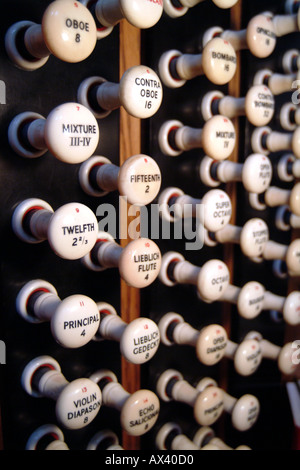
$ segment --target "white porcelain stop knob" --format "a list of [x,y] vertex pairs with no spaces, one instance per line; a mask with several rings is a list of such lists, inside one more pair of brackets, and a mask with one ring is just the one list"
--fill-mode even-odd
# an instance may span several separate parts
[[112,83],[101,77],[94,76],[86,79],[82,82],[78,90],[78,101],[88,108],[98,118],[104,118],[113,110],[122,107],[132,116],[141,119],[151,118],[159,109],[161,105],[163,97],[163,92],[162,85],[158,76],[152,69],[146,66],[141,65],[139,66],[133,66],[124,73],[119,83]]
[[40,199],[31,198],[25,200],[17,206],[13,213],[12,220],[12,227],[14,232],[22,241],[33,244],[39,243],[48,240],[49,244],[54,252],[62,258],[72,260],[78,259],[84,257],[95,245],[97,238],[97,219],[93,212],[85,205],[78,203],[69,203],[62,206],[55,212],[48,203]]
[[263,310],[264,306],[264,300],[265,288],[259,283],[255,281],[250,281],[243,286],[240,290],[237,301],[237,307],[239,312],[244,318],[251,319],[256,317]]
[[201,103],[201,112],[204,119],[207,120],[213,116],[219,114],[232,118],[245,115],[251,124],[258,126],[265,126],[271,121],[274,115],[275,107],[275,103],[274,98],[270,90],[264,85],[258,85],[250,88],[246,95],[246,97],[238,98],[231,96],[225,96],[221,91],[211,91],[205,94]]
[[246,319],[254,319],[264,310],[271,310],[282,314],[283,320],[290,325],[297,325],[300,321],[300,295],[298,291],[291,292],[287,297],[279,296],[271,292],[267,291],[263,285],[255,281],[249,281],[241,288],[237,287],[230,284],[223,294],[220,300],[236,304],[239,314]]
[[231,357],[234,363],[234,367],[237,373],[243,376],[249,376],[256,372],[260,365],[263,357],[262,352],[258,342],[254,339],[250,339],[246,338],[240,344],[236,344],[230,341],[228,342],[227,349],[227,357]]
[[[169,17],[173,18],[177,18],[182,16],[186,14],[189,9],[203,2],[205,0],[182,0],[175,2],[171,0],[164,0],[163,5],[164,11]],[[213,0],[213,3],[217,6],[222,9],[226,9],[230,8],[236,4],[238,0]]]
[[49,321],[51,326],[51,331],[54,338],[60,345],[66,348],[79,348],[91,341],[99,328],[100,320],[100,315],[96,303],[91,299],[84,295],[73,295],[68,297],[63,300],[60,299],[54,286],[46,281],[37,279],[26,283],[19,292],[16,301],[16,310],[25,320],[31,323],[39,323]]
[[82,61],[89,57],[95,48],[97,39],[95,22],[90,12],[82,3],[71,0],[54,0],[45,11],[43,16],[41,25],[28,21],[21,21],[14,24],[8,29],[5,38],[5,44],[7,53],[10,58],[19,68],[27,70],[35,70],[43,66],[47,61],[51,54],[63,61],[70,63],[77,63]]
[[159,377],[156,384],[156,389],[159,396],[164,402],[175,401],[184,403],[192,407],[195,420],[201,425],[210,425],[217,421],[221,415],[224,409],[223,392],[220,388],[211,384],[200,391],[197,388],[193,387],[185,380],[180,372],[174,369],[167,369]]
[[300,320],[300,295],[299,291],[294,291],[289,294],[285,300],[283,308],[283,317],[287,323],[291,324],[292,325],[299,324]]
[[271,91],[273,95],[279,95],[286,92],[290,92],[294,89],[297,89],[297,81],[299,78],[299,73],[288,73],[284,74],[276,73],[269,69],[260,69],[255,75],[253,81],[253,85],[259,85],[263,84],[267,86]]
[[210,246],[214,246],[218,243],[232,243],[239,244],[244,255],[250,258],[259,258],[264,252],[265,247],[269,239],[269,230],[267,225],[264,220],[257,218],[253,218],[246,222],[243,227],[240,227],[229,224],[224,228],[214,233],[206,234],[206,238],[205,243]]
[[161,192],[158,201],[160,211],[161,215],[165,220],[173,222],[192,215],[194,217],[198,217],[207,229],[214,232],[224,227],[229,223],[232,213],[232,208],[231,201],[227,193],[221,190],[212,190],[207,192],[202,199],[197,199],[183,193],[183,191],[175,187],[168,187]]
[[227,413],[231,414],[231,418],[232,424],[236,430],[243,432],[247,431],[253,427],[257,421],[259,416],[260,410],[260,404],[258,399],[254,395],[250,394],[246,394],[238,398],[233,397],[224,391],[223,390],[224,400],[224,409]]
[[[64,434],[58,426],[51,424],[41,426],[33,432],[26,443],[25,450],[31,451],[38,450],[66,451],[70,450],[65,441]],[[41,448],[39,447],[46,438],[47,444]]]
[[185,259],[180,253],[174,252],[168,252],[163,255],[161,265],[161,269],[159,274],[159,278],[162,283],[168,286],[174,286],[177,284],[191,284],[197,286],[197,291],[202,300],[209,303],[219,299],[228,286],[230,280],[230,276],[228,268],[223,261],[212,259],[208,261],[200,268],[185,260]]
[[212,27],[205,32],[203,39],[203,45],[206,45],[208,41],[210,41],[212,37],[218,36],[230,43],[234,50],[237,51],[248,49],[255,57],[262,58],[269,57],[273,52],[275,48],[277,40],[274,30],[271,15],[267,12],[262,14],[257,15],[250,20],[246,29],[239,31],[224,30],[222,27]]
[[117,244],[111,235],[105,232],[98,232],[98,239],[93,250],[83,258],[83,262],[87,268],[96,271],[101,271],[108,268],[118,267],[121,278],[129,285],[138,288],[143,288],[148,286],[153,283],[159,274],[161,263],[161,253],[156,243],[149,239],[141,238],[131,241],[124,248]]
[[158,138],[161,151],[165,154],[174,157],[181,155],[184,151],[188,151],[194,149],[203,148],[206,155],[216,160],[224,160],[230,157],[234,149],[236,142],[236,133],[233,124],[229,118],[219,115],[208,120],[201,129],[185,126],[182,122],[175,120],[166,121],[160,128]]
[[213,83],[217,85],[223,85],[228,83],[235,75],[237,64],[236,54],[232,46],[226,41],[220,38],[214,38],[205,45],[202,54],[184,54],[177,50],[169,50],[162,54],[158,64],[159,74],[166,87],[173,88],[182,87],[189,80],[204,75]]
[[255,331],[252,331],[247,334],[247,337],[259,343],[263,358],[272,360],[277,362],[278,367],[281,373],[288,375],[293,375],[295,372],[299,364],[296,364],[295,361],[293,363],[293,356],[294,350],[292,342],[287,343],[282,347],[280,347],[263,338],[261,334]]
[[250,199],[249,199],[251,206],[259,210],[263,210],[267,207],[276,207],[286,205],[288,206],[291,212],[297,216],[300,216],[300,183],[296,183],[292,189],[284,189],[273,186],[270,186],[263,195],[263,199],[257,199],[254,195],[250,195]]
[[[277,361],[278,361],[278,367],[281,372],[286,375],[292,375],[296,374],[296,370],[298,369],[299,365],[297,362],[293,361],[293,357],[295,352],[295,349],[292,342],[289,342],[280,348],[280,350]],[[263,346],[264,352],[265,354],[265,346]]]
[[221,298],[222,301],[230,302],[231,303],[236,304],[239,313],[243,318],[248,319],[252,319],[257,317],[261,312],[264,308],[265,293],[265,289],[263,285],[255,281],[248,282],[241,288],[230,284],[224,292]]
[[113,190],[118,190],[120,195],[127,198],[128,204],[139,205],[146,205],[150,203],[155,199],[159,192],[162,178],[160,169],[156,161],[147,155],[140,154],[128,158],[120,167],[111,163],[110,159],[100,156],[93,156],[81,165],[79,172],[79,180],[82,188],[88,195],[99,197],[104,196]]
[[271,162],[267,156],[259,154],[251,154],[245,159],[244,163],[239,163],[227,160],[219,162],[207,156],[203,157],[200,164],[199,173],[201,179],[203,183],[209,186],[215,187],[223,183],[238,181],[243,183],[244,188],[251,193],[259,194],[266,191],[270,185],[272,180],[273,170]]
[[254,218],[246,222],[242,229],[240,239],[240,245],[242,250],[245,255],[251,258],[255,258],[261,256],[264,252],[264,250],[269,238],[269,230],[267,224],[263,220],[258,218]]
[[21,381],[24,390],[30,395],[37,398],[42,397],[50,398],[56,401],[56,416],[59,423],[68,429],[80,429],[91,423],[97,415],[101,407],[102,401],[102,394],[97,384],[91,380],[86,378],[77,379],[69,383],[65,378],[61,372],[61,368],[56,360],[49,356],[41,356],[30,361],[24,369],[22,374]]
[[222,414],[224,409],[223,392],[219,387],[214,386],[210,386],[198,394],[194,407],[194,416],[198,424],[206,426],[212,425],[214,423],[219,419]]
[[277,40],[274,25],[271,16],[267,13],[253,17],[248,24],[247,29],[246,38],[247,44],[249,49],[253,55],[259,58],[265,58],[270,56],[273,52],[277,44]]
[[162,343],[168,346],[173,344],[184,345],[190,345],[195,347],[197,357],[201,363],[210,366],[216,364],[224,357],[227,344],[227,335],[226,331],[221,325],[213,324],[205,326],[199,330],[192,327],[189,323],[185,322],[182,316],[172,312],[170,312],[162,316],[158,324]]
[[297,291],[293,291],[286,297],[279,296],[266,290],[265,295],[264,304],[264,308],[275,311],[281,313],[284,321],[290,325],[298,325],[300,321],[300,293]]
[[300,28],[300,12],[298,9],[298,13],[293,14],[289,15],[275,15],[273,18],[273,23],[275,31],[275,34],[279,37],[281,37],[294,32],[299,32]]
[[98,124],[93,114],[85,107],[76,103],[65,103],[53,109],[46,119],[42,115],[32,112],[25,112],[18,115],[11,121],[8,130],[8,138],[10,145],[15,152],[19,155],[26,158],[36,158],[41,156],[49,150],[58,160],[71,164],[77,164],[82,162],[89,158],[97,148],[99,141],[99,129]]
[[105,26],[114,26],[119,23],[123,19],[125,19],[134,26],[141,29],[147,29],[157,24],[161,17],[163,12],[163,4],[161,0],[153,1],[150,2],[146,0],[139,1],[135,0],[98,0],[95,7],[96,17],[101,24]]
[[83,205],[78,203],[70,203],[63,206],[54,212],[51,206],[43,200],[33,198],[25,200],[17,206],[12,217],[12,227],[16,235],[23,241],[34,244],[39,243],[47,239],[54,252],[59,256],[66,259],[77,259],[81,258],[91,250],[95,243],[97,238],[97,220],[94,214],[90,209]]
[[121,354],[130,362],[136,364],[142,364],[151,360],[157,352],[160,342],[160,332],[158,326],[153,320],[144,317],[140,317],[133,320],[128,324],[118,316],[116,311],[111,305],[104,302],[98,302],[97,306],[101,316],[101,323],[97,335],[97,339],[111,339],[119,342]]
[[148,432],[155,424],[158,418],[160,410],[160,405],[158,397],[150,390],[142,389],[131,394],[124,389],[113,372],[109,370],[102,369],[95,372],[90,378],[94,382],[99,384],[102,391],[103,400],[103,404],[116,409],[120,411],[120,420],[122,428],[130,435],[135,436],[141,436]]
[[281,244],[273,241],[267,241],[263,254],[263,258],[267,260],[280,260],[285,262],[289,275],[293,277],[300,275],[300,239],[295,239],[288,245]]
[[253,151],[267,155],[271,153],[287,150],[292,152],[296,158],[300,158],[300,127],[297,127],[295,131],[291,133],[284,133],[272,131],[269,127],[261,127],[255,129],[251,137],[251,143]]

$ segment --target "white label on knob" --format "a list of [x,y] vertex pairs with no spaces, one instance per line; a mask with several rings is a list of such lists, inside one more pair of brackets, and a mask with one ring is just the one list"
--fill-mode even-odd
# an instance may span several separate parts
[[51,152],[57,158],[65,162],[74,164],[83,162],[92,155],[97,147],[99,140],[99,130],[96,118],[88,109],[83,106],[76,103],[66,103],[52,110],[47,119],[45,126],[45,138],[47,146]]
[[235,74],[237,65],[237,59],[236,54],[231,44],[227,41],[221,38],[216,37],[208,42],[204,48],[202,58],[203,69],[208,79],[214,84],[223,85],[229,82]]
[[102,394],[97,384],[89,379],[81,378],[83,379],[78,379],[72,382],[64,388],[57,401],[56,406],[56,412],[58,420],[68,429],[80,429],[92,422],[98,413],[102,403]]
[[238,347],[235,354],[234,359],[234,363],[236,371],[241,375],[246,376],[250,375],[256,371],[260,364],[262,359],[262,351],[258,341],[253,339],[249,339],[242,342]]
[[235,129],[231,120],[224,116],[218,115],[213,117],[206,122],[203,128],[203,137],[202,135],[203,148],[206,154],[210,157],[217,160],[223,160],[228,158],[232,153],[234,149],[236,141],[236,136]]
[[216,232],[221,229],[225,227],[229,222],[231,218],[232,213],[232,209],[231,202],[229,196],[225,192],[221,190],[216,189],[207,192],[202,199],[202,203],[204,204],[204,224],[208,231]]
[[98,229],[98,224],[97,219],[93,212],[87,207],[78,203],[69,203],[56,210],[50,221],[48,231],[48,241],[54,251],[63,258],[68,259],[77,259],[81,258],[91,251],[95,244],[97,239]]
[[130,396],[126,401],[121,412],[121,425],[130,435],[139,436],[144,434],[152,428],[157,421],[160,409],[160,405],[158,397],[152,392],[148,390],[139,390]]
[[80,2],[69,0],[57,0],[49,5],[44,14],[42,22],[43,35],[47,46],[51,53],[60,59],[71,63],[79,62],[87,58],[93,51],[96,45],[97,39],[97,31],[95,22],[89,10]]
[[137,364],[141,364],[151,359],[156,353],[160,343],[160,336],[158,327],[152,320],[145,318],[137,318],[128,325],[123,333],[120,345],[122,355],[124,355],[128,361]]
[[159,249],[153,241],[148,239],[138,239],[129,243],[126,248],[123,249],[119,263],[119,269],[121,276],[128,284],[137,288],[145,287],[151,284],[155,280],[159,273],[161,264],[161,254]]
[[229,272],[227,267],[222,261],[218,260],[210,260],[204,264],[200,271],[198,278],[197,286],[199,293],[203,300],[210,301],[214,301],[221,297],[224,292],[228,286],[230,278]]
[[270,89],[263,85],[258,85],[250,88],[246,96],[245,101],[245,108],[246,114],[249,120],[253,125],[258,126],[266,126],[271,120],[274,114],[275,106],[275,101]]
[[203,328],[200,332],[197,342],[196,350],[198,359],[206,365],[213,365],[219,362],[222,358],[224,356],[227,344],[227,335],[226,331],[222,326],[213,324]]
[[120,98],[123,105],[130,115],[134,116],[141,119],[153,116],[159,110],[162,100],[163,92],[162,85],[158,76],[153,70],[145,66],[140,66],[136,67],[133,67],[126,71],[123,76],[120,85]]
[[250,429],[256,422],[259,415],[260,407],[259,403],[256,397],[250,394],[246,394],[239,399],[236,404],[233,410],[232,415],[232,422],[235,428],[240,431],[245,431]]
[[51,330],[55,338],[62,346],[70,348],[78,348],[86,344],[94,337],[99,327],[100,317],[96,303],[91,299],[83,295],[73,295],[63,300],[58,307],[51,321]]
[[118,180],[119,190],[121,195],[127,196],[129,204],[146,205],[152,202],[159,192],[161,185],[161,172],[156,162],[150,157],[146,155],[138,155],[130,158],[124,162],[120,169]]
[[271,55],[275,48],[277,39],[271,17],[266,15],[256,15],[249,23],[247,29],[247,43],[250,50],[255,57],[263,58],[267,57]]
[[200,425],[204,426],[208,426],[212,424],[217,421],[217,420],[223,412],[224,408],[224,399],[222,390],[217,387],[213,386],[209,386],[202,392],[198,395],[194,408],[194,415],[196,420]]
[[265,192],[270,185],[272,178],[273,171],[272,169],[272,165],[268,157],[260,154],[252,154],[246,159],[244,164],[242,174],[243,183],[247,191],[252,192],[258,194]]
[[244,285],[239,294],[237,305],[238,309],[240,313],[243,318],[252,319],[259,315],[263,308],[264,304],[264,295],[265,289],[260,283],[253,281],[248,283]]
[[265,222],[261,219],[256,218],[254,219],[250,219],[244,226],[241,233],[240,242],[241,248],[244,254],[249,257],[258,257],[263,254],[265,246],[268,241],[269,237],[269,231],[267,226]]

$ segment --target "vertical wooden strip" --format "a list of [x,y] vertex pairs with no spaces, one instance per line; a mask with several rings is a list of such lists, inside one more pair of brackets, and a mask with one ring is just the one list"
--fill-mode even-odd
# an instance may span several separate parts
[[[141,63],[141,35],[140,30],[132,26],[126,21],[120,22],[120,78],[127,69]],[[120,113],[120,165],[131,156],[141,152],[141,124],[140,120],[129,116],[122,107]],[[139,290],[128,286],[121,279],[121,315],[123,320],[127,323],[140,316],[140,294]],[[121,371],[122,369],[122,384],[129,393],[132,393],[140,388],[140,366],[129,363],[122,357]],[[128,234],[128,226],[131,219],[127,216],[129,206],[122,200],[120,206],[121,233],[124,235],[120,241],[122,246],[126,246],[130,240]],[[123,431],[123,445],[126,450],[138,450],[140,447],[140,439],[129,435]]]

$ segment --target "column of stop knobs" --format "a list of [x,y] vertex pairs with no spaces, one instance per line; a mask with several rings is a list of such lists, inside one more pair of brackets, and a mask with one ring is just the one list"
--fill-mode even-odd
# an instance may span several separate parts
[[[157,163],[148,155],[133,155],[120,168],[103,155],[93,155],[101,143],[101,129],[97,119],[103,119],[111,112],[123,106],[128,113],[140,119],[148,118],[156,113],[162,103],[162,85],[157,75],[147,66],[138,65],[127,70],[119,83],[110,82],[104,77],[87,77],[78,87],[77,100],[59,105],[46,117],[34,111],[27,111],[14,117],[8,128],[8,138],[11,148],[18,157],[36,159],[48,152],[65,164],[82,164],[78,173],[78,180],[83,192],[96,197],[104,196],[112,191],[119,191],[121,197],[138,206],[149,204],[156,196],[161,186],[161,175]],[[48,202],[42,199],[28,198],[19,203],[12,212],[12,228],[15,235],[24,243],[35,244],[47,241],[56,255],[66,260],[79,260],[89,269],[100,271],[110,268],[119,268],[121,277],[131,286],[141,288],[150,285],[158,275],[161,255],[157,245],[148,239],[135,240],[124,250],[110,234],[99,231],[97,218],[89,208],[79,203],[68,203],[54,210]],[[86,2],[75,2],[68,0],[55,0],[45,11],[40,25],[25,21],[14,24],[6,33],[5,44],[9,59],[21,70],[34,71],[45,65],[51,53],[62,61],[73,63],[82,61],[92,54],[98,40],[108,35],[121,20],[130,21],[135,27],[148,28],[156,24],[162,14],[162,2],[142,2],[138,11],[133,1],[98,2],[96,6]],[[21,288],[16,300],[16,309],[25,321],[35,324],[49,322],[53,338],[61,347],[70,349],[81,348],[91,341],[113,340],[120,343],[120,352],[130,363],[141,364],[151,359],[160,345],[158,326],[148,318],[139,318],[127,325],[111,305],[97,301],[79,293],[61,300],[54,285],[43,279],[33,279]],[[40,356],[33,359],[24,369],[21,380],[24,390],[33,397],[42,396],[56,400],[55,414],[58,423],[67,429],[80,429],[93,422],[103,403],[119,408],[121,415],[121,426],[133,435],[141,435],[153,426],[159,413],[159,400],[152,391],[138,390],[132,397],[123,389],[114,373],[105,371],[103,379],[79,379],[69,383],[64,377],[56,360],[49,356]],[[42,428],[41,433],[54,435],[57,442],[63,434],[51,425]],[[145,415],[141,424],[132,429],[130,423],[139,419],[142,410]],[[108,393],[103,389],[107,382],[114,382],[113,390]],[[150,416],[144,404],[147,400],[152,411]],[[54,442],[55,449],[68,447]],[[36,445],[41,435],[39,430]]]
[[[207,93],[196,108],[206,124],[200,129],[192,128],[178,120],[165,121],[159,132],[159,145],[162,153],[170,157],[176,157],[195,149],[202,149],[206,155],[201,162],[198,179],[207,186],[213,188],[228,182],[241,182],[249,195],[249,204],[259,211],[268,207],[278,207],[276,225],[281,231],[299,227],[300,204],[298,183],[290,191],[270,185],[276,171],[281,181],[293,181],[299,177],[298,166],[299,144],[298,109],[288,104],[282,109],[280,117],[282,128],[294,132],[287,134],[277,133],[266,127],[275,115],[275,96],[280,92],[280,79],[282,83],[282,89],[297,78],[293,68],[298,67],[299,61],[297,51],[287,51],[283,59],[283,65],[292,75],[286,78],[276,77],[278,89],[271,81],[255,79],[245,98],[226,96],[218,90]],[[291,15],[274,16],[267,12],[253,18],[246,29],[240,32],[224,31],[218,27],[208,30],[203,36],[203,52],[197,55],[187,54],[177,50],[166,51],[159,60],[159,72],[165,87],[172,88],[184,87],[187,81],[204,74],[215,85],[229,83],[235,72],[235,52],[247,48],[257,58],[267,58],[273,53],[278,38],[300,30],[299,13],[287,10]],[[220,192],[208,191],[202,199],[194,195],[187,194],[179,187],[168,187],[160,195],[159,202],[163,220],[175,223],[185,218],[198,218],[200,227],[204,233],[204,244],[211,246],[231,242],[240,244],[243,254],[257,262],[274,259],[285,265],[283,269],[284,273],[274,266],[274,274],[299,277],[299,264],[300,242],[296,239],[289,247],[269,240],[269,229],[263,220],[258,218],[249,221],[242,227],[230,225],[231,209],[230,199]],[[233,360],[236,372],[242,375],[251,375],[257,370],[263,357],[276,360],[280,371],[292,377],[297,368],[294,343],[285,344],[282,348],[263,339],[261,333],[250,331],[240,345],[226,341],[226,332],[221,325],[211,325],[196,329],[188,323],[188,307],[182,315],[175,312],[165,313],[159,321],[161,340],[165,346],[180,345],[194,346],[198,360],[207,365],[226,357]],[[198,298],[203,302],[225,301],[236,304],[240,315],[249,319],[254,318],[264,309],[278,311],[286,323],[293,324],[287,315],[288,296],[279,306],[279,296],[269,292],[260,284],[254,281],[240,287],[230,285],[230,276],[227,267],[219,260],[210,260],[201,267],[188,262],[180,252],[166,252],[163,256],[159,278],[167,287],[182,284],[195,285]],[[193,407],[195,420],[200,424],[207,424],[203,418],[199,391],[188,386],[180,371],[170,369],[161,374],[156,388],[162,401],[181,401]],[[251,140],[253,153],[242,163],[231,162],[230,158],[235,142],[235,131],[229,119],[245,115],[251,126],[256,127]],[[195,449],[195,444],[184,436],[179,426],[174,423],[169,423],[162,427],[157,443],[159,449]],[[167,1],[165,9],[169,16],[175,18],[188,13],[188,9],[194,6],[195,2],[180,2],[184,8],[176,8],[173,2]],[[250,429],[255,423],[259,414],[259,404],[249,394],[247,407],[249,414],[245,419]],[[211,72],[208,58],[222,56],[222,51],[230,64],[226,67],[215,68],[215,77]],[[223,407],[215,390],[215,401],[210,401],[205,414]],[[272,161],[271,152],[290,151],[289,155],[283,155],[277,167]],[[239,362],[239,349],[248,358],[246,367]],[[299,324],[299,308],[294,303],[296,324]],[[300,299],[298,291],[290,293],[292,299]],[[255,33],[264,30],[268,39]],[[224,136],[224,142],[217,146],[219,136]],[[283,356],[287,361],[289,371],[283,365]],[[233,425],[241,430],[242,426],[233,421]],[[245,235],[249,226],[252,236]],[[191,210],[185,212],[184,208],[189,205]],[[258,237],[252,244],[251,236]],[[295,263],[291,263],[291,252]],[[198,210],[202,204],[205,210]]]

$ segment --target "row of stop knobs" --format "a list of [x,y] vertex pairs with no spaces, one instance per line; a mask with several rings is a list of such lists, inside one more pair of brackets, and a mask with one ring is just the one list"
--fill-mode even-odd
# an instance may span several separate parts
[[[28,70],[33,70],[45,65],[51,53],[64,62],[81,62],[91,55],[95,48],[97,40],[105,38],[119,22],[125,19],[134,26],[143,29],[151,28],[158,23],[163,13],[163,8],[170,17],[176,9],[182,14],[187,11],[183,7],[192,7],[204,0],[187,0],[177,1],[177,9],[174,0],[141,1],[129,0],[99,0],[95,2],[88,0],[80,2],[69,0],[57,0],[50,4],[44,13],[41,24],[37,24],[29,21],[21,21],[11,26],[6,35],[6,48],[9,56],[19,67]],[[264,12],[251,19],[246,29],[239,31],[225,31],[219,27],[212,28],[205,32],[203,42],[204,46],[217,36],[222,39],[217,46],[217,52],[212,45],[209,52],[204,52],[203,57],[184,63],[186,58],[176,71],[178,75],[177,80],[186,79],[206,68],[210,69],[211,53],[225,54],[234,59],[235,51],[249,49],[254,56],[262,58],[269,57],[275,49],[277,38],[300,30],[299,13],[292,11],[297,10],[298,5],[288,0],[285,7],[291,14],[275,15],[269,12]],[[210,70],[215,80],[225,83],[229,75],[235,74],[235,60],[228,60],[227,67],[216,64],[215,70]],[[231,8],[238,0],[216,0],[213,2],[224,8]],[[221,76],[217,77],[216,68],[218,68]]]

